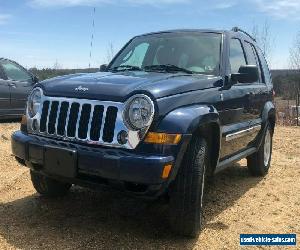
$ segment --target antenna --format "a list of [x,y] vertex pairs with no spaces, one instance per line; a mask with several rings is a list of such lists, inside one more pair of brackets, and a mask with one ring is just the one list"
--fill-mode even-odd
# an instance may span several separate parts
[[92,31],[91,38],[90,47],[89,62],[89,70],[91,66],[92,53],[93,45],[94,36],[95,26],[95,17],[96,9],[94,6],[92,16]]

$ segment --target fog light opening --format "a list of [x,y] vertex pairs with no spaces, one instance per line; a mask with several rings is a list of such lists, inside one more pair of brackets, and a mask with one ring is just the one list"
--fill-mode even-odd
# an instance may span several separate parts
[[125,131],[123,130],[119,132],[117,138],[118,142],[123,145],[127,143],[128,139],[128,133]]

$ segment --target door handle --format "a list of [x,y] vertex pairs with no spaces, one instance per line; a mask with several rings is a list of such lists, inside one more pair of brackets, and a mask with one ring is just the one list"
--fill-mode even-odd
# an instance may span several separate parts
[[16,85],[13,83],[9,83],[8,86],[14,88],[16,88]]

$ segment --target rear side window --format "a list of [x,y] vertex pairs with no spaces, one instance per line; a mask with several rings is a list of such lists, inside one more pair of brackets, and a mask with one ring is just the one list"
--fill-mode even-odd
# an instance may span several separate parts
[[256,57],[255,55],[251,44],[247,42],[245,42],[245,50],[246,52],[248,65],[254,65],[258,66],[257,64]]
[[239,39],[232,39],[230,42],[230,57],[231,73],[238,73],[240,67],[246,65],[246,62],[244,52],[241,43]]
[[268,85],[272,85],[272,81],[271,74],[269,70],[269,68],[265,58],[262,52],[258,47],[257,49],[257,53],[258,53],[261,64],[262,70],[262,76],[263,82],[267,84]]

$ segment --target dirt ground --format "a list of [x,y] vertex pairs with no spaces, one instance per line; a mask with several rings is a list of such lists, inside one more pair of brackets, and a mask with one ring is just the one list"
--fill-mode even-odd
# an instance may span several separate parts
[[67,197],[58,199],[46,199],[39,196],[32,187],[27,169],[19,166],[11,155],[10,142],[10,134],[20,126],[16,123],[0,123],[0,249],[140,249],[239,249],[239,233],[297,233],[300,237],[300,128],[290,127],[277,127],[275,134],[272,164],[269,175],[264,178],[254,178],[248,175],[245,161],[240,162],[216,176],[213,183],[208,186],[204,215],[205,222],[203,230],[198,239],[186,239],[174,236],[169,230],[167,220],[167,206],[161,202],[151,203],[124,197],[120,194],[97,192],[82,188],[74,187]]

